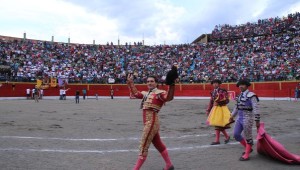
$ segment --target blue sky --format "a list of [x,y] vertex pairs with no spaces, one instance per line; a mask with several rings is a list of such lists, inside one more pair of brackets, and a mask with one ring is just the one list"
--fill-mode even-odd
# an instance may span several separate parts
[[69,36],[72,43],[79,43],[92,44],[94,39],[97,44],[106,44],[108,41],[117,44],[118,36],[122,45],[126,42],[141,42],[143,38],[146,45],[162,44],[176,44],[189,43],[205,32],[210,34],[215,25],[224,24],[229,24],[234,25],[249,22],[255,22],[259,19],[280,16],[278,17],[286,16],[290,13],[300,12],[300,1],[296,0],[190,0],[87,0],[4,0],[0,0],[0,35],[22,37],[24,32],[26,32],[27,38],[34,39],[46,40],[50,41],[52,36],[54,36],[54,40],[60,42],[67,42]]

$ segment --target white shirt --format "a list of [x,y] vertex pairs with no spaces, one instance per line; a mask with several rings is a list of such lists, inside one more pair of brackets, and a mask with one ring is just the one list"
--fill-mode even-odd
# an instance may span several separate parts
[[245,95],[250,91],[248,89],[243,92],[242,93],[243,96],[247,96]]
[[60,95],[63,95],[63,89],[60,89],[59,93],[60,91]]

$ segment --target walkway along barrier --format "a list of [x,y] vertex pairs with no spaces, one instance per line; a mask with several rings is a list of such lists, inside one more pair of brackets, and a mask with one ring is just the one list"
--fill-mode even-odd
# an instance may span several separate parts
[[[284,97],[288,97],[293,98],[296,86],[299,86],[300,81],[277,81],[275,82],[252,82],[252,86],[250,86],[250,90],[254,91],[259,97],[268,97],[273,98]],[[96,96],[96,93],[99,97],[102,96],[110,96],[110,90],[113,89],[114,91],[114,96],[124,96],[132,97],[126,84],[68,84],[66,88],[71,89],[67,91],[67,96],[75,96],[76,89],[80,91],[80,96],[82,96],[82,90],[85,89],[87,90],[87,96]],[[199,84],[176,84],[175,89],[175,97],[209,97],[211,91],[213,87],[208,83],[203,83]],[[0,82],[0,97],[26,97],[26,89],[33,89],[36,83],[16,82],[11,82],[7,83],[3,82]],[[234,99],[240,92],[235,83],[224,83],[220,86],[228,91],[231,99]],[[51,87],[44,90],[44,96],[59,96],[60,87]],[[147,90],[147,86],[144,84],[137,84],[136,86],[139,91]],[[168,86],[166,85],[160,85],[159,88],[167,90]]]

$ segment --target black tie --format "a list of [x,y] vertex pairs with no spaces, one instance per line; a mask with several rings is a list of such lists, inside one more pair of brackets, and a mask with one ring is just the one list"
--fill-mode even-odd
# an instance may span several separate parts
[[216,97],[218,90],[216,88],[214,91],[214,97]]
[[244,98],[244,93],[242,92],[239,99],[241,101],[242,98]]

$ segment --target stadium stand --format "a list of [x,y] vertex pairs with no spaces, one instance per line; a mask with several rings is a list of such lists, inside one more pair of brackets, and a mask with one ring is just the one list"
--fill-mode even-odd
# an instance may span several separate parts
[[[241,78],[248,78],[252,81],[260,82],[267,81],[300,80],[300,36],[299,38],[300,16],[299,12],[282,18],[259,19],[257,23],[247,23],[239,26],[223,25],[216,26],[209,38],[207,43],[198,43],[174,45],[166,45],[144,46],[140,43],[136,43],[133,45],[124,45],[120,46],[111,44],[103,45],[74,44],[22,39],[8,39],[2,36],[0,40],[0,79],[17,82],[35,82],[37,78],[50,77],[63,78],[67,78],[70,83],[99,83],[104,84],[109,83],[108,80],[115,79],[114,83],[124,84],[126,80],[126,74],[131,71],[135,76],[135,83],[144,83],[147,75],[157,75],[163,83],[164,76],[173,63],[178,63],[181,83],[199,83],[208,82],[213,79],[218,78],[225,82],[235,82]],[[7,66],[11,67],[7,72]]]

